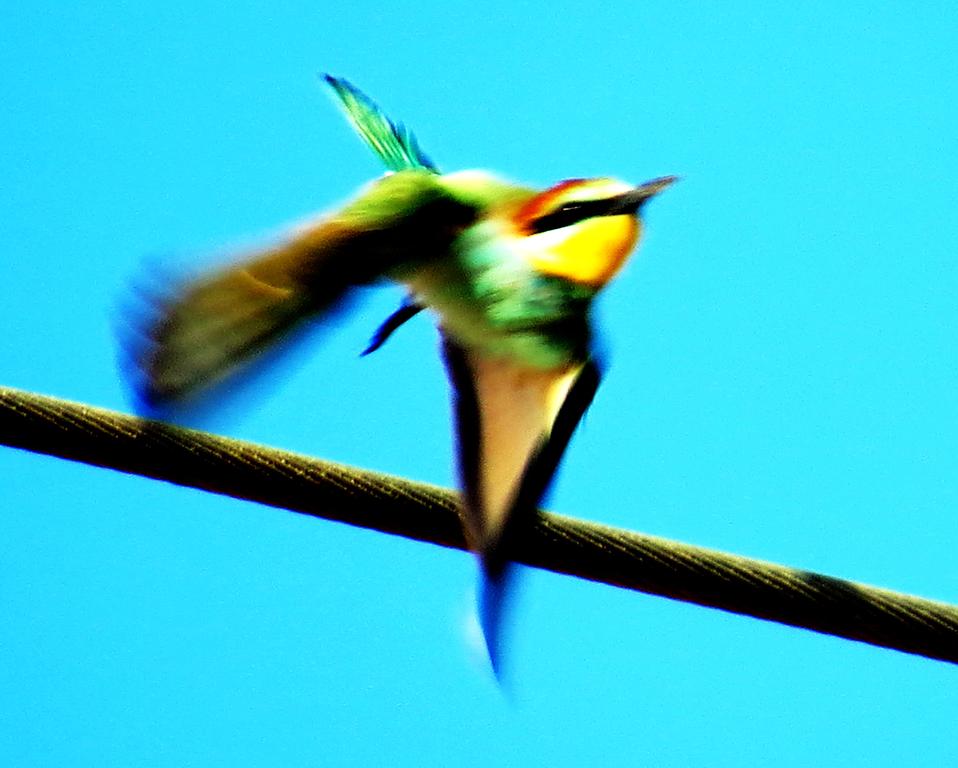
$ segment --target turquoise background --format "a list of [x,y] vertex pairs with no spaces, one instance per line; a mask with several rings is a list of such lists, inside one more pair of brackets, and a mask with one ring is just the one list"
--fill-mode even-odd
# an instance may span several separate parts
[[[436,3],[360,3],[4,3],[0,11],[0,264],[0,383],[122,410],[132,407],[117,367],[114,327],[131,284],[152,258],[193,266],[209,264],[347,198],[382,169],[346,126],[318,79],[323,70],[349,78],[416,131],[424,148],[443,169],[485,168],[544,187],[566,177],[610,174],[636,182],[674,172],[684,179],[649,207],[647,239],[598,310],[610,369],[594,406],[572,445],[549,505],[559,512],[958,603],[958,307],[958,14],[951,3]],[[954,666],[541,572],[524,572],[514,610],[508,695],[493,683],[468,634],[475,564],[461,553],[4,448],[0,458],[0,762],[8,766],[407,765],[950,765],[958,758],[958,677]],[[370,295],[260,390],[207,425],[227,434],[436,483],[453,483],[447,392],[431,323],[419,317],[370,359],[357,355],[399,294],[390,288]]]

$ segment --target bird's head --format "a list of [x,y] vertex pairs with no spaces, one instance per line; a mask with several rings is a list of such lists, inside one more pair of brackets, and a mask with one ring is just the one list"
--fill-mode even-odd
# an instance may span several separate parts
[[677,177],[669,176],[656,179],[634,187],[617,180],[607,178],[566,180],[526,201],[514,214],[513,223],[523,243],[528,260],[536,271],[599,289],[613,278],[636,245],[641,234],[640,212],[644,203],[675,182]]

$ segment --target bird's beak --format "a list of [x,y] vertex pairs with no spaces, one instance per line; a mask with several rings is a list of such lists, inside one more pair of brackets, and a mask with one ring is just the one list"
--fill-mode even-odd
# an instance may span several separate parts
[[678,181],[679,177],[675,176],[666,176],[646,182],[625,193],[611,199],[612,204],[605,215],[635,214],[647,201]]

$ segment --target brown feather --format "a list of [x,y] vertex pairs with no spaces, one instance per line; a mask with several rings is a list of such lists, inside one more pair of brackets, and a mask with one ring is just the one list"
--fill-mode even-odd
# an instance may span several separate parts
[[384,177],[336,215],[300,228],[279,245],[259,251],[236,264],[166,290],[158,301],[147,298],[148,310],[137,318],[127,348],[132,378],[144,405],[151,409],[180,401],[224,379],[314,317],[334,310],[353,287],[367,284],[403,267],[447,254],[454,238],[476,216],[476,210],[453,199],[436,183],[434,175],[416,170]]

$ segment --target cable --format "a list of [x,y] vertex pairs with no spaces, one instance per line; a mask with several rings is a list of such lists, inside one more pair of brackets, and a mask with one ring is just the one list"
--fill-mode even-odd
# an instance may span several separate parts
[[[200,432],[0,386],[0,444],[144,476],[454,548],[466,548],[457,514],[457,495],[445,489]],[[958,664],[958,607],[816,574],[543,512],[532,524],[517,532],[511,556],[518,562],[599,582],[738,613]]]

